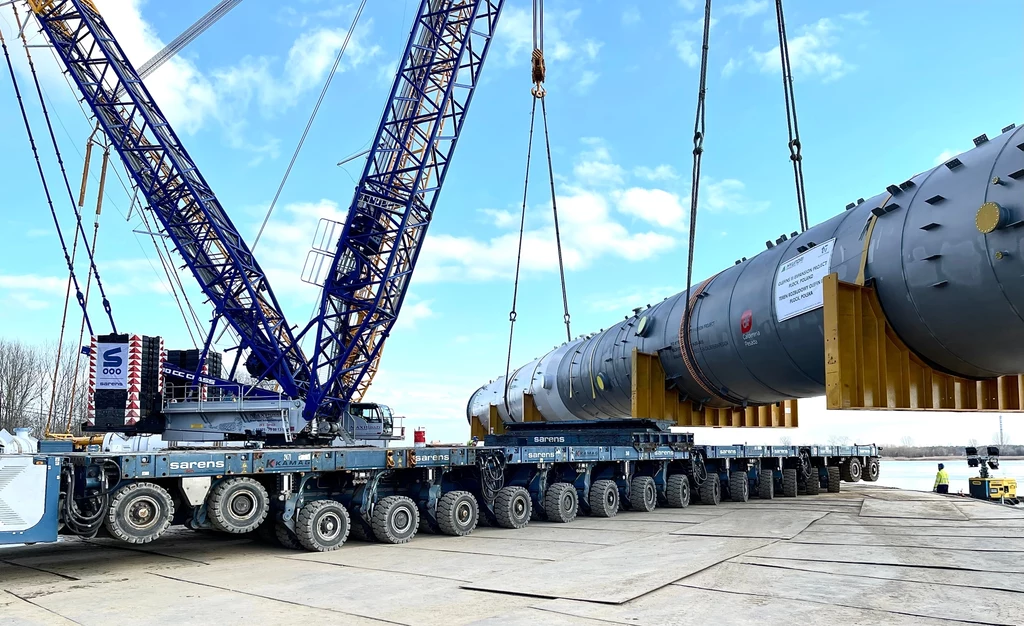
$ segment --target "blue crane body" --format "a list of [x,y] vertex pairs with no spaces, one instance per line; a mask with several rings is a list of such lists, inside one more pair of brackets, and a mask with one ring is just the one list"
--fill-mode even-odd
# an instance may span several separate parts
[[[173,524],[237,534],[254,533],[288,547],[319,551],[336,550],[352,535],[389,543],[405,543],[421,529],[452,535],[469,535],[481,520],[507,528],[523,528],[533,517],[568,523],[581,513],[608,518],[623,510],[649,511],[660,505],[681,508],[695,502],[715,506],[724,495],[733,501],[839,490],[841,482],[878,479],[877,446],[699,446],[691,434],[671,432],[663,421],[637,420],[510,424],[478,445],[402,448],[325,445],[322,437],[291,441],[283,427],[285,446],[249,439],[214,448],[174,447],[142,437],[117,440],[113,431],[75,451],[71,441],[31,441],[23,433],[13,439],[0,430],[0,511],[9,504],[15,515],[0,518],[0,543],[53,541],[58,531],[90,537],[103,528],[115,538],[137,545],[155,541]],[[250,402],[262,411],[276,403],[281,419],[305,418],[312,432],[327,420],[331,436],[354,427],[348,416],[371,379],[385,339],[398,315],[500,14],[504,0],[423,0],[345,224],[322,223],[328,243],[310,252],[311,281],[324,284],[318,315],[297,334],[288,323],[261,268],[90,0],[29,0],[36,17],[163,228],[212,303],[215,316],[195,372],[161,364],[167,376],[223,393],[236,383],[200,372],[219,324],[225,323],[238,334],[251,374],[276,380],[291,406],[285,407],[282,395],[252,390]],[[167,415],[191,412],[191,422],[209,420],[227,401],[166,404]],[[298,342],[310,332],[315,340],[310,358],[305,357]]]

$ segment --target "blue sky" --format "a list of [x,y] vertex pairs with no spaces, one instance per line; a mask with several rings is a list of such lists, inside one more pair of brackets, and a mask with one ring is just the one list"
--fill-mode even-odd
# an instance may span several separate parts
[[[692,134],[703,3],[547,0],[548,106],[574,334],[602,328],[627,311],[684,289]],[[1020,38],[1024,6],[1015,0],[977,4],[946,0],[894,2],[786,2],[810,220],[819,221],[970,146],[972,137],[1024,120],[1024,48]],[[398,327],[385,347],[383,366],[369,398],[391,404],[433,438],[463,439],[465,402],[476,387],[503,373],[531,97],[529,93],[530,4],[508,1]],[[246,0],[146,82],[236,224],[252,241],[354,12],[355,2]],[[705,152],[694,278],[698,279],[761,249],[765,240],[798,229],[772,4],[764,0],[718,0],[712,21]],[[341,219],[363,161],[337,168],[336,162],[365,148],[375,130],[417,3],[412,0],[371,0],[257,253],[293,325],[308,321],[317,290],[297,280],[320,216]],[[0,83],[2,225],[6,244],[0,248],[0,320],[6,336],[39,342],[57,338],[67,276],[7,76]],[[120,329],[164,336],[172,346],[192,343],[153,252],[135,211],[127,222],[129,197],[114,178],[107,188],[97,257]],[[540,355],[565,337],[545,175],[538,159],[532,179],[513,366]],[[970,424],[958,418],[862,413],[825,415],[817,399],[802,411],[804,427],[792,433],[718,431],[701,435],[706,440],[774,441],[781,435],[808,441],[838,434],[862,441],[989,439],[995,416]],[[213,5],[212,0],[95,0],[132,60],[138,66]],[[74,189],[81,175],[82,153],[90,128],[48,51],[33,49]],[[51,158],[46,166],[66,233],[74,221]],[[37,110],[20,47],[12,48],[29,108]],[[11,43],[13,17],[8,6],[0,10],[0,26]],[[202,319],[208,315],[190,278],[183,279]],[[45,129],[32,113],[38,142],[45,146]],[[92,315],[101,333],[107,331],[98,308]],[[1024,433],[1010,418],[1010,433]]]

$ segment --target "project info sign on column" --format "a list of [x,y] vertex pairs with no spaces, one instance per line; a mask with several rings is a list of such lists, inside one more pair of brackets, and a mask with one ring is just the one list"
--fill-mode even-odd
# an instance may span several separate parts
[[783,263],[777,271],[775,279],[775,306],[776,316],[779,322],[798,316],[823,306],[822,279],[830,273],[831,259],[835,242],[834,238],[814,247]]

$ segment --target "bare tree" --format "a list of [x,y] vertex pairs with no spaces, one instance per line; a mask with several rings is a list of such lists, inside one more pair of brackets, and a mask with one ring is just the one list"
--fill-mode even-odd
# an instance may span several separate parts
[[906,447],[910,447],[914,446],[914,439],[910,436],[903,436],[900,441],[901,445]]
[[41,382],[38,376],[38,356],[32,348],[15,340],[0,339],[0,428],[9,429],[34,426],[38,412],[38,406],[32,406],[37,398]]
[[1004,432],[996,431],[992,436],[993,445],[1002,446],[1012,444],[1009,435]]
[[779,439],[779,445],[784,446],[791,446],[792,444],[792,439],[791,437],[787,435],[788,436],[781,436]]
[[830,435],[827,441],[828,445],[832,445],[843,446],[848,445],[849,441],[849,437],[844,435]]
[[977,448],[979,444],[977,439],[976,438],[972,438],[968,440],[967,445],[968,446]]

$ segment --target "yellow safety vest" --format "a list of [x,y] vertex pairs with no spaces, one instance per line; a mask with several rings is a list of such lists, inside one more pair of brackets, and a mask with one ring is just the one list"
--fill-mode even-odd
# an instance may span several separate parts
[[947,471],[944,469],[938,471],[936,476],[935,483],[933,486],[933,489],[941,484],[949,485],[949,477]]

